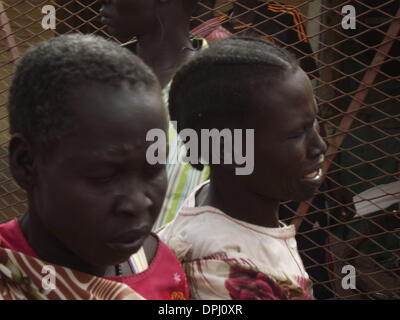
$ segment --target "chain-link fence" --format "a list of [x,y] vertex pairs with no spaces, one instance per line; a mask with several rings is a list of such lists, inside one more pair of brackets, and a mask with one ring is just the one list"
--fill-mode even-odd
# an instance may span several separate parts
[[[329,145],[324,169],[328,177],[315,198],[300,204],[284,203],[281,210],[281,218],[295,224],[298,229],[298,246],[306,268],[314,283],[314,293],[318,299],[400,299],[400,160],[400,127],[399,78],[400,72],[398,35],[399,27],[399,0],[354,1],[342,0],[288,0],[279,2],[248,0],[203,0],[193,18],[194,34],[215,42],[219,38],[236,34],[244,34],[261,37],[287,48],[294,54],[313,80],[320,109],[321,129]],[[1,47],[0,90],[0,223],[21,214],[26,208],[25,195],[12,180],[8,166],[7,146],[9,138],[6,105],[9,84],[18,58],[31,45],[59,34],[73,32],[94,33],[109,37],[100,22],[98,13],[101,5],[99,0],[71,1],[66,0],[48,1],[35,0],[29,1],[6,0],[0,2]],[[52,4],[56,9],[56,30],[44,29],[42,23],[48,12],[42,8]]]

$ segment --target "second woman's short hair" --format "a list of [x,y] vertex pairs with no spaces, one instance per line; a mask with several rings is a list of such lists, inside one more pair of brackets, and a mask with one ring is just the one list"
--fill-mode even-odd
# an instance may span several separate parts
[[257,91],[257,86],[262,82],[269,81],[273,83],[297,70],[298,65],[294,57],[287,51],[277,46],[263,40],[255,38],[233,37],[214,43],[207,49],[200,52],[177,72],[171,87],[169,99],[169,108],[171,119],[178,121],[178,131],[188,127],[197,130],[211,128],[222,129],[234,124],[243,119],[258,107],[250,102]]

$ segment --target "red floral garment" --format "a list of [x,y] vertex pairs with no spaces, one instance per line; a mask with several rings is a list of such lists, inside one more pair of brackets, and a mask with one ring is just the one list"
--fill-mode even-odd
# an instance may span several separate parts
[[312,296],[310,292],[310,289],[305,286],[306,281],[300,281],[298,282],[304,285],[301,288],[295,285],[289,280],[284,281],[272,279],[265,274],[254,269],[246,268],[234,265],[230,267],[229,277],[225,282],[225,286],[233,300],[296,300],[300,299],[305,300],[311,300]]
[[159,231],[159,236],[174,252],[184,268],[190,291],[190,298],[197,300],[262,299],[312,299],[312,283],[305,269],[297,249],[295,225],[288,226],[281,223],[279,227],[269,228],[247,223],[233,218],[216,208],[208,206],[196,207],[195,195],[208,181],[196,188],[185,202],[176,218],[169,224]]

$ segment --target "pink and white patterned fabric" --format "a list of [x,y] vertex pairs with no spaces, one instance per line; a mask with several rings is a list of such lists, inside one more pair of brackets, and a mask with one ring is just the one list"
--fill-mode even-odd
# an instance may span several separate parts
[[222,26],[221,25],[221,19],[217,17],[215,18],[214,18],[204,22],[198,26],[196,28],[192,29],[190,33],[195,37],[198,38],[202,38],[206,39],[209,43],[227,38],[228,37],[232,36],[232,33],[230,32]]
[[159,232],[160,238],[173,250],[184,267],[190,290],[190,298],[194,299],[275,300],[312,299],[312,284],[306,272],[298,252],[295,237],[295,229],[293,225],[287,226],[283,224],[278,228],[267,228],[247,223],[233,218],[212,206],[195,207],[195,195],[207,182],[194,189],[175,219]]

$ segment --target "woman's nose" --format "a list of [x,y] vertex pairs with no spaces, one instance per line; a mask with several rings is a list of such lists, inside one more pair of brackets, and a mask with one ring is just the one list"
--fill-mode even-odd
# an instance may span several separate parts
[[308,153],[309,158],[313,159],[325,154],[327,150],[327,145],[326,143],[319,133],[319,126],[318,124],[313,128],[313,132],[312,137],[310,141],[308,152],[309,154]]
[[114,210],[117,214],[132,215],[140,215],[149,211],[153,204],[153,202],[149,196],[143,190],[143,188],[137,186],[126,190],[116,195],[115,210]]

